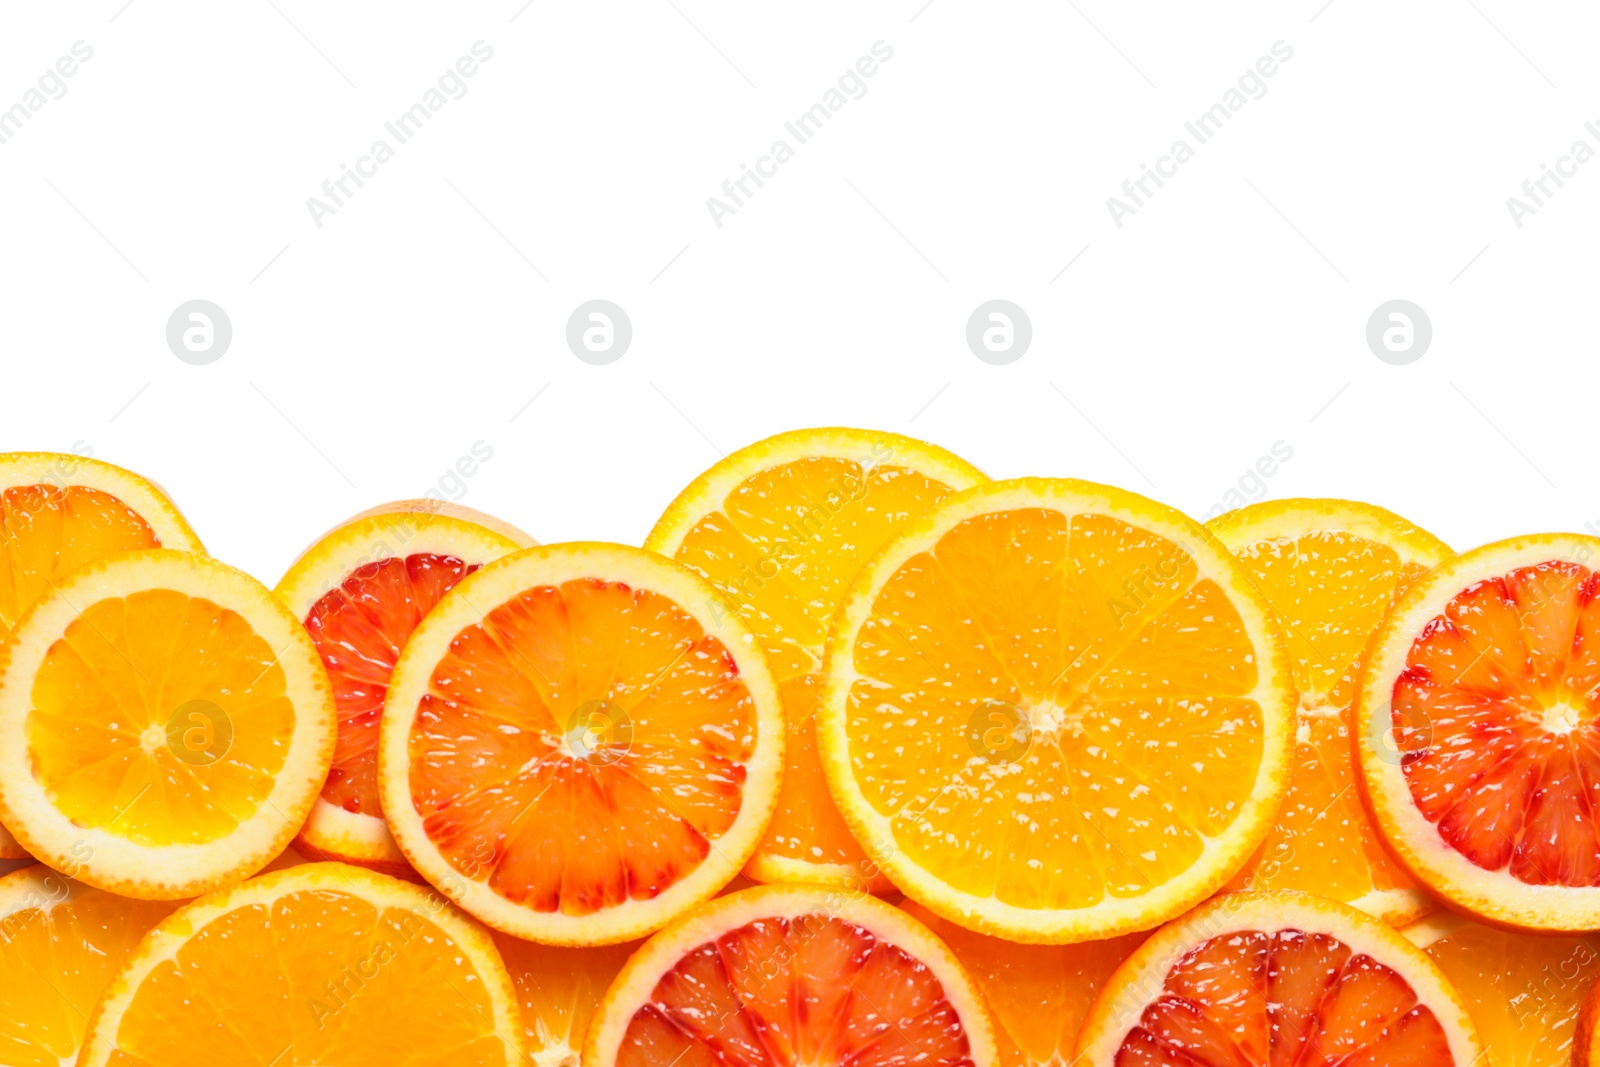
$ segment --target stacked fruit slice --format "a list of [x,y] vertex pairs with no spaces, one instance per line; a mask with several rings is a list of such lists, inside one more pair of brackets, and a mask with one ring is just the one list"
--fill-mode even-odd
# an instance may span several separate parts
[[[117,552],[160,547],[203,553],[200,542],[171,501],[155,485],[126,470],[82,456],[46,453],[12,453],[0,455],[0,637],[8,636],[30,606],[62,578],[79,567]],[[6,827],[0,827],[0,859],[18,859],[26,854]]]
[[713,584],[762,644],[781,694],[788,728],[784,780],[773,819],[747,870],[754,880],[866,885],[880,891],[891,887],[858,843],[828,797],[817,753],[814,721],[818,680],[830,621],[859,569],[890,539],[952,493],[985,480],[975,468],[940,448],[897,435],[844,428],[785,433],[736,452],[704,473],[678,496],[647,537],[645,547],[685,564]]
[[1287,783],[1294,704],[1288,666],[1268,609],[1240,566],[1205,530],[1174,510],[1123,491],[1076,481],[1027,479],[986,484],[951,497],[891,544],[861,574],[834,622],[819,713],[819,743],[832,792],[858,840],[880,843],[883,870],[908,896],[959,925],[1016,941],[1065,943],[1147,930],[1204,900],[1228,881],[1263,840]]
[[1298,698],[1296,743],[1289,790],[1261,850],[1233,882],[1234,889],[1300,889],[1349,903],[1394,925],[1403,925],[1433,910],[1433,901],[1388,855],[1366,815],[1356,790],[1350,711],[1361,653],[1397,595],[1451,554],[1442,542],[1387,510],[1346,501],[1301,499],[1252,505],[1212,522],[1212,531],[1238,557],[1250,581],[1266,599],[1280,623]]
[[498,519],[417,500],[367,511],[316,541],[271,592],[205,555],[166,497],[136,475],[74,456],[0,456],[0,824],[0,856],[28,850],[47,862],[0,878],[0,1059],[23,1064],[392,1063],[622,1067],[1061,1067],[1378,1067],[1553,1067],[1600,1062],[1600,674],[1600,538],[1533,535],[1455,556],[1433,536],[1374,506],[1307,499],[1252,506],[1204,527],[1145,497],[1081,481],[989,481],[948,452],[891,434],[823,429],[786,434],[733,454],[680,494],[641,549],[587,542],[543,547]]
[[526,534],[479,512],[430,500],[413,500],[382,506],[348,520],[318,540],[291,567],[274,590],[309,633],[330,679],[338,714],[338,735],[331,771],[297,843],[306,855],[355,863],[404,876],[409,870],[383,819],[377,777],[377,739],[384,700],[394,665],[411,633],[424,617],[460,580],[485,563],[534,542]]
[[712,587],[688,569],[642,550],[602,544],[569,544],[516,552],[466,577],[446,595],[410,637],[393,673],[382,724],[379,763],[383,810],[401,850],[416,870],[468,911],[502,932],[554,944],[595,945],[628,941],[657,929],[726,886],[752,854],[771,815],[783,766],[783,718],[775,686],[755,639]]

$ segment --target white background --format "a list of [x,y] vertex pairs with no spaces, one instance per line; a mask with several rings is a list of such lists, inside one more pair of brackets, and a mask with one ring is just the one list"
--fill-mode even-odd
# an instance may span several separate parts
[[[478,440],[494,450],[460,498],[549,542],[582,537],[638,542],[677,490],[722,453],[793,426],[851,424],[908,432],[951,448],[995,476],[1065,475],[1116,483],[1202,514],[1281,440],[1294,454],[1259,490],[1267,496],[1341,495],[1383,503],[1461,547],[1520,532],[1600,525],[1595,459],[1594,259],[1600,160],[1587,165],[1518,229],[1505,201],[1564,153],[1600,115],[1593,8],[1480,0],[1131,5],[1095,0],[1042,4],[925,0],[777,5],[684,0],[414,4],[110,0],[0,8],[0,109],[16,103],[79,39],[95,54],[0,150],[0,352],[6,375],[0,449],[86,450],[162,482],[215,554],[272,582],[307,541],[351,512],[428,490]],[[1294,57],[1140,212],[1115,227],[1106,204],[1281,39]],[[714,224],[705,201],[761,154],[880,39],[894,56],[736,215]],[[494,57],[319,230],[305,205],[481,39]],[[589,298],[615,300],[632,317],[633,346],[609,367],[580,363],[564,343],[567,316]],[[1008,367],[980,363],[964,342],[967,316],[989,298],[1015,300],[1032,317],[1033,347]],[[1380,363],[1364,341],[1368,315],[1391,298],[1414,300],[1432,317],[1433,346],[1408,367]],[[194,297],[216,301],[232,318],[232,348],[208,367],[180,363],[164,341],[167,316]]]

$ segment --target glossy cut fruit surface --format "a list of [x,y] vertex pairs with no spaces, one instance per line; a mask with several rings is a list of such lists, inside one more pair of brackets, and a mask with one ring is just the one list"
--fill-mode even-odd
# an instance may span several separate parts
[[888,876],[911,898],[960,925],[1013,941],[1056,943],[1102,939],[1153,927],[1219,890],[1261,845],[1287,783],[1295,699],[1275,622],[1236,560],[1208,532],[1174,510],[1125,491],[1069,480],[1024,479],[983,485],[949,499],[895,540],[864,571],[834,623],[818,720],[819,743],[830,787],[858,839],[872,843]]
[[1121,965],[1103,990],[1082,1032],[1077,1063],[1087,1067],[1470,1067],[1479,1063],[1484,1052],[1460,997],[1429,958],[1391,927],[1340,903],[1308,894],[1281,891],[1223,894],[1157,932]]
[[393,667],[409,635],[432,607],[467,574],[483,564],[532,543],[531,538],[484,514],[430,500],[413,500],[383,506],[354,517],[320,538],[294,563],[274,590],[310,633],[332,685],[339,720],[338,739],[329,776],[298,840],[309,855],[359,864],[402,876],[410,872],[382,817],[377,776],[377,744],[383,704]]
[[279,600],[252,577],[207,557],[165,548],[118,554],[78,569],[32,605],[0,651],[0,816],[31,854],[87,883],[131,897],[179,900],[248,876],[280,854],[298,830],[326,778],[335,740],[334,705],[324,671],[308,636]]
[[381,725],[380,774],[384,812],[399,845],[417,871],[470,912],[504,933],[552,944],[595,945],[631,940],[653,931],[729,883],[747,860],[771,816],[782,771],[783,719],[777,693],[759,645],[710,586],[687,569],[643,549],[579,542],[528,549],[503,558],[464,578],[414,630],[395,668]]
[[1447,561],[1411,588],[1391,610],[1367,654],[1357,706],[1362,784],[1377,824],[1395,855],[1417,878],[1456,907],[1501,925],[1552,932],[1600,929],[1600,827],[1595,806],[1600,764],[1600,579],[1590,566],[1600,555],[1600,538],[1536,534],[1484,546]]
[[[0,453],[0,640],[6,636],[33,602],[78,567],[118,552],[159,547],[203,553],[202,544],[172,502],[152,483],[119,467],[78,455],[51,453]],[[27,854],[6,829],[0,826],[0,859],[20,859]]]
[[714,584],[767,651],[784,706],[788,732],[785,776],[773,820],[746,872],[757,881],[867,885],[878,892],[893,888],[853,836],[829,794],[816,749],[815,716],[819,676],[829,624],[855,574],[894,535],[952,493],[987,480],[973,467],[942,449],[898,434],[833,428],[800,430],[777,435],[729,455],[688,486],[665,512],[645,542],[645,547],[676,559]]
[[991,1067],[998,1061],[991,1024],[978,994],[948,949],[907,914],[860,892],[836,887],[773,885],[729,894],[705,905],[647,941],[613,982],[591,1027],[583,1057],[585,1067],[707,1067],[729,1063],[749,1067],[901,1067]]
[[1298,699],[1296,739],[1289,789],[1263,847],[1231,884],[1231,889],[1296,889],[1338,899],[1399,927],[1428,913],[1437,905],[1388,854],[1361,801],[1351,729],[1351,707],[1362,651],[1396,596],[1452,553],[1441,541],[1398,516],[1372,505],[1340,500],[1289,499],[1251,505],[1212,521],[1210,528],[1236,556],[1281,623]]

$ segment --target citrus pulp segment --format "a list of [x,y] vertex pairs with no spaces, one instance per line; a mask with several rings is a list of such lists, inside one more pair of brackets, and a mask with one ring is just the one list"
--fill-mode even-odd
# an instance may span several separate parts
[[927,926],[952,952],[980,991],[992,1014],[1001,1067],[1066,1067],[1072,1063],[1079,1032],[1098,993],[1120,963],[1146,939],[1143,933],[1128,934],[1102,941],[1085,941],[1064,945],[1023,945],[965,929],[908,900],[900,907]]
[[1474,1067],[1483,1050],[1461,999],[1431,960],[1393,928],[1338,902],[1293,890],[1223,894],[1156,932],[1116,970],[1092,1009],[1078,1046],[1080,1067],[1419,1067]]
[[173,911],[171,903],[132,900],[78,883],[40,864],[0,877],[0,1061],[11,1067],[55,1067],[74,1063],[84,1039],[86,1021],[105,988],[147,931]]
[[1545,533],[1489,544],[1448,560],[1419,581],[1394,605],[1367,652],[1356,705],[1361,780],[1369,807],[1391,850],[1416,878],[1456,907],[1496,924],[1551,932],[1600,929],[1600,834],[1595,807],[1600,780],[1600,580],[1591,569],[1600,551],[1600,538]]
[[922,925],[890,905],[849,887],[767,885],[726,895],[697,909],[644,943],[613,982],[590,1028],[583,1055],[584,1067],[706,1067],[731,1063],[749,1067],[889,1067],[914,1063],[926,1067],[991,1067],[999,1061],[991,1024],[980,996],[948,949]]
[[608,987],[638,946],[636,942],[594,947],[573,947],[542,945],[495,932],[493,939],[505,963],[517,997],[527,1062],[532,1067],[577,1067],[585,1035]]
[[209,1067],[216,1064],[338,1064],[342,1067],[523,1067],[521,1034],[512,984],[487,932],[433,892],[365,869],[336,863],[310,863],[258,877],[186,904],[150,932],[109,987],[89,1023],[89,1036],[79,1061],[82,1067]]
[[760,646],[711,586],[682,566],[642,549],[577,542],[529,549],[493,562],[463,579],[415,629],[394,670],[381,726],[380,779],[383,807],[398,845],[418,872],[470,912],[502,932],[547,943],[593,945],[631,940],[654,930],[726,885],[747,861],[770,817],[782,771],[783,713]]
[[333,751],[335,722],[327,678],[308,636],[279,600],[250,576],[207,557],[162,548],[114,555],[78,569],[33,604],[0,651],[0,817],[33,856],[90,884],[127,896],[154,899],[186,898],[249,875],[283,851],[298,830],[323,783]]
[[[79,455],[51,453],[0,453],[0,640],[6,636],[33,601],[77,567],[117,552],[158,546],[202,553],[201,543],[172,502],[152,483],[119,467]],[[19,859],[27,855],[4,827],[0,827],[0,859]]]
[[295,561],[274,590],[309,632],[330,679],[340,724],[330,774],[298,840],[309,856],[361,864],[404,877],[409,870],[382,817],[377,778],[377,744],[383,701],[392,669],[407,638],[426,613],[468,573],[487,562],[533,543],[527,536],[490,517],[455,505],[425,499],[390,504],[358,515],[323,536]]
[[1600,975],[1600,938],[1595,935],[1556,936],[1524,933],[1481,924],[1447,910],[1410,925],[1401,932],[1429,955],[1460,995],[1487,1051],[1486,1067],[1566,1067],[1574,1062],[1574,1041],[1585,996]]
[[1023,479],[985,484],[950,498],[894,541],[856,579],[830,636],[818,722],[819,746],[831,790],[859,840],[874,842],[888,876],[909,896],[961,926],[1017,941],[1058,943],[1105,938],[1150,928],[1204,899],[1231,878],[1261,843],[1286,785],[1294,706],[1288,666],[1267,608],[1231,555],[1207,531],[1172,509],[1121,490],[1070,480]]
[[898,434],[828,427],[782,433],[735,452],[705,472],[679,495],[650,532],[644,547],[676,559],[710,581],[733,606],[768,654],[784,705],[788,733],[785,777],[772,822],[747,871],[754,880],[867,885],[879,891],[892,888],[852,835],[830,798],[816,751],[814,716],[820,668],[830,619],[843,596],[847,581],[898,531],[952,493],[987,480],[976,469],[945,450]]
[[1397,595],[1452,553],[1441,541],[1396,515],[1373,505],[1339,500],[1288,499],[1251,505],[1212,521],[1210,529],[1237,558],[1280,621],[1298,698],[1297,733],[1289,790],[1261,850],[1230,885],[1237,889],[1299,889],[1340,900],[1398,927],[1419,918],[1436,906],[1385,850],[1355,787],[1356,770],[1350,718],[1355,679],[1364,646]]

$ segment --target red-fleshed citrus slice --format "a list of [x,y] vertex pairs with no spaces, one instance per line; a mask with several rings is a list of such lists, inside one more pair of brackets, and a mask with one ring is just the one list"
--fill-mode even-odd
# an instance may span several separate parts
[[88,884],[140,899],[183,899],[250,876],[283,851],[300,828],[327,774],[335,741],[334,706],[326,675],[308,635],[281,602],[252,577],[207,557],[165,548],[112,555],[72,572],[30,606],[0,650],[0,816],[32,855]]
[[1372,505],[1340,500],[1291,499],[1250,505],[1213,521],[1209,526],[1240,562],[1281,623],[1298,697],[1296,746],[1289,790],[1261,850],[1229,886],[1236,889],[1297,889],[1343,901],[1399,927],[1431,912],[1437,905],[1387,853],[1364,808],[1355,782],[1356,770],[1350,723],[1355,678],[1364,646],[1397,595],[1451,553],[1441,541],[1398,516]]
[[1341,903],[1293,890],[1222,894],[1153,934],[1114,974],[1099,997],[1084,1028],[1075,1064],[1087,1067],[1474,1067],[1484,1053],[1464,1004],[1433,962],[1393,928]]
[[397,843],[417,872],[469,911],[502,932],[551,944],[592,945],[629,941],[657,929],[725,886],[748,860],[771,815],[782,771],[784,719],[760,645],[711,586],[686,568],[642,549],[580,542],[528,549],[503,558],[465,577],[417,626],[395,666],[380,730],[380,781],[383,807]]
[[360,867],[326,862],[304,864],[257,877],[191,902],[152,929],[108,987],[88,1024],[89,1033],[78,1063],[84,1067],[279,1067],[308,1064],[373,1067],[524,1067],[521,1034],[510,980],[488,932],[434,892]]
[[645,541],[645,547],[676,559],[705,577],[726,597],[766,650],[784,703],[788,732],[784,781],[772,822],[746,873],[756,881],[865,885],[880,893],[893,888],[853,836],[831,800],[817,753],[814,720],[818,679],[830,620],[851,578],[891,537],[948,495],[986,480],[980,472],[947,451],[901,435],[857,429],[825,428],[785,432],[737,451],[706,471],[674,500]]
[[33,865],[0,878],[0,1062],[10,1067],[57,1067],[74,1064],[85,1035],[87,1019],[104,990],[146,932],[174,910],[172,903],[134,900],[84,885],[42,865]]
[[1063,1067],[1071,1063],[1080,1030],[1095,999],[1114,971],[1148,936],[1141,932],[1103,940],[1061,945],[1019,944],[969,930],[936,915],[912,900],[902,902],[901,908],[924,924],[947,945],[983,995],[993,1019],[1002,1067]]
[[530,537],[495,519],[469,509],[430,500],[413,500],[384,505],[352,518],[320,538],[290,568],[274,591],[304,624],[327,670],[339,715],[338,740],[329,777],[297,841],[306,856],[355,863],[405,877],[410,872],[383,819],[377,781],[377,744],[383,702],[392,669],[409,635],[427,612],[462,578],[485,563],[533,543]]
[[[120,467],[74,454],[42,453],[0,453],[0,640],[14,628],[24,611],[41,595],[78,567],[118,552],[159,547],[202,553],[201,543],[172,502],[155,484]],[[27,854],[7,830],[0,826],[0,859],[20,859]]]
[[1367,652],[1356,708],[1362,781],[1375,821],[1396,857],[1420,880],[1454,906],[1497,924],[1543,931],[1600,930],[1600,720],[1600,578],[1590,568],[1600,554],[1600,538],[1551,534],[1520,537],[1476,549],[1446,562],[1418,582],[1394,605]]
[[981,997],[948,949],[922,925],[898,909],[848,887],[770,885],[729,894],[699,908],[645,943],[613,982],[591,1026],[583,1054],[584,1067],[798,1067],[990,1067],[999,1061],[992,1028]]
[[1431,957],[1462,997],[1487,1053],[1487,1067],[1566,1067],[1574,1062],[1574,1041],[1585,996],[1600,974],[1600,936],[1592,934],[1565,936],[1534,934],[1484,925],[1446,909],[1404,928],[1403,934]]
[[818,743],[830,789],[859,841],[871,842],[885,872],[909,897],[964,927],[1014,941],[1060,944],[1111,937],[1152,928],[1206,899],[1233,877],[1262,843],[1287,785],[1295,699],[1277,625],[1236,559],[1203,528],[1171,508],[1122,490],[1062,478],[985,483],[948,498],[894,540],[858,576],[833,624],[818,715]]

